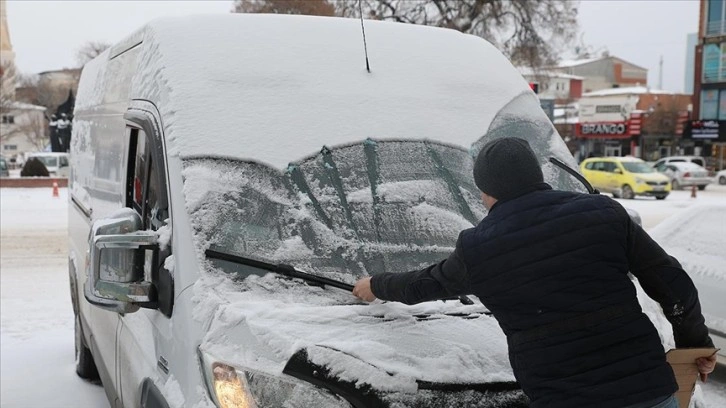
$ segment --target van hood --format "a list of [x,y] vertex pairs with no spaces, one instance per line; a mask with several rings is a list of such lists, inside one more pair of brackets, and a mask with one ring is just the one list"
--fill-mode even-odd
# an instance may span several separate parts
[[[410,306],[392,302],[359,303],[348,293],[334,289],[313,288],[296,281],[288,281],[267,274],[263,277],[249,277],[243,282],[246,287],[224,294],[228,301],[217,305],[212,322],[199,350],[215,359],[243,370],[252,370],[279,376],[297,353],[303,351],[311,364],[327,368],[332,375],[342,380],[382,391],[413,392],[423,383],[450,384],[476,384],[510,382],[515,381],[508,361],[506,339],[496,321],[480,303],[467,306],[457,301],[439,301]],[[194,296],[199,307],[204,308],[200,303],[210,301],[208,291],[204,298]],[[218,289],[232,283],[214,284]]]

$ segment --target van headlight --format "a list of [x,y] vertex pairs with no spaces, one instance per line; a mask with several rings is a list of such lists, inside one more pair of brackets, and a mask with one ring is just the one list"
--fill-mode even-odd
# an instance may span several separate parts
[[219,408],[253,408],[276,407],[296,408],[319,407],[330,407],[351,408],[350,404],[339,396],[333,394],[327,390],[283,374],[279,376],[273,376],[248,370],[242,370],[221,362],[216,361],[209,364],[210,360],[204,356],[202,360],[205,377],[210,395]]

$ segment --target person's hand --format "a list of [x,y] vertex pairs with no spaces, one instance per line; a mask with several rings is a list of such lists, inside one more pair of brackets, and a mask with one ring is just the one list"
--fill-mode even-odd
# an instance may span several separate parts
[[377,298],[372,291],[370,282],[372,277],[367,277],[361,279],[357,281],[352,292],[353,295],[365,301],[371,302]]
[[709,374],[713,372],[716,366],[717,358],[716,354],[709,357],[703,357],[696,359],[696,361],[701,380],[705,383],[707,378]]

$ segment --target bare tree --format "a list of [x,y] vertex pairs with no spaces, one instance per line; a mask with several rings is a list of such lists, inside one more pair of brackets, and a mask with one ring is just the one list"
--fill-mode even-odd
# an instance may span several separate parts
[[9,61],[4,61],[0,66],[0,112],[4,113],[11,108],[14,102],[15,94],[15,86],[17,75],[15,67],[13,63]]
[[[511,0],[507,1],[497,0],[360,0],[364,17],[376,19],[437,26],[453,29],[485,38],[503,51],[515,63],[535,68],[554,64],[564,48],[574,41],[578,30],[577,19],[577,2],[565,0]],[[339,0],[334,3],[339,15],[350,17],[359,17],[359,0]]]
[[332,16],[336,14],[335,6],[327,0],[235,0],[234,5],[233,12],[242,13],[265,13],[286,14],[309,15]]
[[89,41],[79,48],[76,54],[76,59],[79,65],[79,66],[83,66],[90,61],[102,53],[111,46],[109,44],[102,42],[93,41]]

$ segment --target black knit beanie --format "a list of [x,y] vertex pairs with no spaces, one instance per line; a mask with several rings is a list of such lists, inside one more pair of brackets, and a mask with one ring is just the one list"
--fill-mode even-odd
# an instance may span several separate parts
[[481,191],[501,201],[512,199],[530,191],[533,185],[544,181],[543,174],[539,163],[533,151],[526,140],[513,137],[495,139],[485,144],[476,159],[474,166],[474,179],[477,186]]

